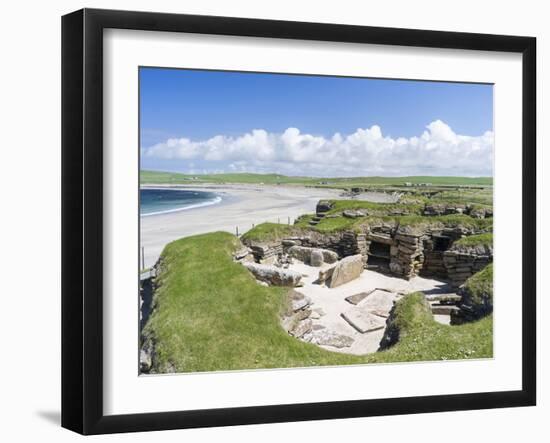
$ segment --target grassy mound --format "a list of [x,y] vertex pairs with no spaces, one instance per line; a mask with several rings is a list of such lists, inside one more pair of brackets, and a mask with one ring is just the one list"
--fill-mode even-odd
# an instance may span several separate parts
[[347,230],[354,230],[359,231],[368,226],[374,226],[382,224],[392,225],[398,227],[408,228],[413,231],[429,228],[458,227],[462,227],[479,231],[488,231],[492,230],[493,222],[492,218],[481,219],[473,218],[467,215],[461,214],[450,214],[452,215],[432,216],[411,215],[395,216],[370,216],[355,218],[349,218],[341,216],[332,218],[324,218],[315,226],[310,226],[308,222],[312,219],[313,215],[301,216],[294,226],[303,229],[309,229],[320,232],[329,233]]
[[458,240],[454,244],[457,246],[462,246],[466,247],[475,246],[488,246],[492,247],[493,243],[493,233],[484,233],[481,234],[464,237]]
[[240,245],[235,237],[227,233],[220,232],[185,238],[171,243],[163,250],[154,299],[154,309],[143,331],[144,340],[155,344],[154,372],[183,372],[338,365],[423,360],[437,360],[490,357],[492,353],[492,317],[461,326],[446,326],[435,322],[430,311],[426,310],[424,297],[420,292],[404,297],[396,307],[394,321],[400,332],[399,343],[384,351],[364,356],[347,355],[328,351],[290,337],[280,325],[280,314],[286,309],[288,289],[259,286],[246,269],[232,260],[231,253]]
[[154,309],[143,331],[144,339],[153,341],[155,348],[153,372],[186,372],[346,364],[361,362],[358,358],[332,353],[290,337],[281,327],[279,317],[287,302],[287,288],[265,287],[258,285],[250,273],[238,263],[232,261],[231,252],[238,247],[238,240],[230,234],[218,232],[178,240],[167,245],[162,254],[154,301]]
[[482,231],[488,231],[492,230],[493,224],[492,218],[481,219],[473,218],[467,215],[461,214],[449,214],[451,215],[434,216],[430,217],[420,216],[405,216],[393,219],[403,227],[419,228],[428,227],[460,227]]
[[456,325],[462,325],[480,321],[485,318],[492,317],[493,307],[493,264],[491,263],[485,267],[482,271],[478,272],[469,278],[462,286],[459,290],[461,297],[460,303],[458,304],[459,310],[452,312],[451,319],[451,324]]
[[366,217],[363,217],[354,219],[341,216],[323,218],[316,226],[311,226],[309,223],[316,214],[306,214],[298,218],[293,225],[303,230],[310,230],[325,233],[333,233],[346,230],[351,230],[355,229],[355,226],[358,226],[361,220],[365,220]]
[[295,226],[273,223],[266,222],[255,226],[255,227],[245,233],[241,238],[245,243],[257,241],[257,242],[275,240],[294,235],[298,235],[299,231]]
[[493,300],[493,264],[491,263],[481,271],[475,274],[466,281],[463,288],[467,295],[469,301],[474,308],[482,309],[491,305],[492,310]]
[[389,329],[393,328],[398,338],[397,343],[386,350],[375,354],[376,361],[381,362],[404,361],[428,361],[491,357],[493,352],[493,322],[492,315],[478,321],[458,326],[450,326],[441,324],[435,321],[424,296],[420,291],[406,296],[396,304]]

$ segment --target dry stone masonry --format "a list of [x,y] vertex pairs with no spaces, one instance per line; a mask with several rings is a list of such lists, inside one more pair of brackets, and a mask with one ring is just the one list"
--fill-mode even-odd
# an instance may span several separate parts
[[404,278],[409,279],[417,275],[422,268],[424,259],[423,250],[423,246],[419,235],[402,230],[398,230],[394,238],[395,241],[390,252],[391,257],[390,266],[392,273],[403,276]]
[[275,242],[259,243],[253,243],[249,246],[256,262],[262,264],[271,264],[275,263],[278,257],[283,251],[283,247],[280,241],[273,241]]
[[[243,252],[245,258],[239,261],[249,261],[251,257],[259,264],[279,265],[286,260],[296,259],[313,266],[318,267],[335,263],[340,259],[353,256],[360,256],[364,268],[408,279],[421,275],[449,279],[456,288],[470,276],[492,262],[492,248],[485,250],[466,250],[453,247],[455,241],[463,237],[486,232],[477,228],[458,226],[443,226],[439,223],[422,222],[417,225],[401,225],[398,221],[382,222],[371,221],[368,225],[358,225],[354,229],[327,233],[314,230],[306,230],[298,235],[270,241],[249,241],[247,244],[249,253]],[[481,218],[492,217],[492,210],[478,205],[438,204],[425,204],[424,215],[468,214],[473,217]],[[332,202],[321,200],[317,205],[315,214],[319,217],[327,217],[334,207]],[[335,268],[323,269],[318,277],[320,282],[329,281]],[[359,212],[367,214],[362,209],[346,215],[354,217]]]
[[[382,224],[378,226],[372,226],[360,232],[348,231],[327,234],[313,231],[301,236],[297,236],[266,242],[252,242],[234,257],[240,261],[254,261],[259,264],[274,265],[280,264],[286,256],[317,267],[327,264],[337,263],[338,259],[353,256],[359,256],[363,263],[363,267],[408,279],[420,274],[450,279],[453,284],[458,287],[470,276],[492,262],[492,248],[479,249],[473,248],[468,249],[453,247],[453,242],[462,237],[479,233],[473,230],[460,227],[415,230],[408,227],[396,227]],[[328,280],[330,276],[321,274],[321,282],[324,278]],[[332,270],[324,270],[325,274]]]
[[493,251],[492,246],[484,245],[479,245],[471,247],[459,246],[454,246],[444,253],[444,261],[448,276],[453,286],[458,287],[462,285],[466,280],[476,273],[480,271],[493,261]]
[[[485,268],[493,259],[492,246],[467,246],[479,241],[475,239],[458,242],[462,238],[491,231],[490,222],[467,222],[461,225],[464,216],[430,219],[430,216],[465,214],[475,218],[492,217],[492,210],[478,205],[443,204],[416,205],[414,217],[396,219],[373,216],[363,222],[352,223],[353,229],[329,232],[313,229],[296,228],[292,234],[275,240],[259,241],[243,240],[246,246],[233,255],[263,284],[304,288],[299,290],[309,294],[314,301],[295,291],[291,291],[288,311],[283,317],[283,326],[289,334],[301,340],[321,346],[338,349],[350,347],[352,353],[376,338],[381,350],[395,342],[399,332],[392,324],[394,303],[406,293],[379,288],[374,290],[352,293],[352,285],[344,286],[360,277],[364,269],[374,270],[409,280],[420,275],[446,280],[444,292],[437,290],[426,302],[426,309],[430,309],[434,315],[449,317],[449,321],[459,322],[474,316],[462,285],[468,278]],[[333,309],[327,309],[328,316],[325,320],[318,292],[308,292],[310,284],[319,285],[330,294],[344,294],[348,307],[338,307],[337,318],[341,323],[335,323]],[[335,208],[331,201],[319,201],[315,217],[308,219],[313,227],[326,217],[365,218],[367,210],[345,210],[337,214],[327,213]],[[303,263],[319,270],[314,270],[303,268]],[[289,266],[303,273],[292,271]],[[293,267],[294,261],[301,262]],[[332,290],[341,286],[341,290]]]

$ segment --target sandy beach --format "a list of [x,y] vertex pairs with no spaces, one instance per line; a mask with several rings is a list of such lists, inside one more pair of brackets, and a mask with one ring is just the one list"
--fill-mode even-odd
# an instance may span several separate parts
[[[144,263],[146,268],[154,265],[166,244],[180,238],[215,231],[225,231],[235,234],[237,226],[240,234],[263,222],[285,223],[293,223],[295,218],[303,214],[314,212],[318,199],[339,197],[341,191],[333,189],[309,188],[298,186],[229,184],[225,185],[206,185],[178,186],[177,189],[202,190],[218,193],[222,198],[222,202],[215,205],[169,213],[140,217],[141,246],[144,247]],[[159,188],[163,185],[148,185],[147,188]]]

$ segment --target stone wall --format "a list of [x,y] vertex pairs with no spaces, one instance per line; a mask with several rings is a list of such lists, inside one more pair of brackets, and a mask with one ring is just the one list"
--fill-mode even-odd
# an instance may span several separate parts
[[370,246],[370,242],[367,238],[367,234],[365,233],[358,233],[356,236],[356,254],[360,254],[363,258],[363,262],[365,267],[368,261],[368,257],[367,253]]
[[390,269],[392,273],[407,279],[411,278],[418,274],[422,268],[424,260],[423,249],[423,244],[421,240],[421,236],[415,233],[411,233],[404,229],[398,229],[394,237],[394,243],[391,249],[391,254]]
[[454,240],[460,237],[460,234],[456,235],[446,231],[444,236],[440,231],[432,231],[431,235],[427,235],[423,238],[424,254],[424,262],[422,270],[422,275],[429,276],[434,276],[443,278],[447,278],[447,270],[444,263],[444,251],[449,248]]
[[466,214],[476,218],[488,218],[493,216],[493,212],[492,208],[488,207],[446,203],[427,203],[424,208],[423,215],[428,216],[436,216],[454,214]]
[[433,203],[429,204],[426,204],[424,208],[423,215],[428,216],[436,216],[454,214],[464,214],[468,212],[466,205],[462,205],[439,203]]
[[294,244],[296,245],[314,248],[327,249],[337,253],[341,257],[343,257],[346,250],[347,241],[344,241],[344,234],[346,233],[341,232],[328,234],[324,234],[312,231],[306,235],[298,237],[290,237],[282,241],[285,246],[285,250]]
[[448,277],[452,285],[456,287],[460,286],[469,278],[474,274],[480,271],[493,261],[493,248],[485,245],[472,247],[466,247],[454,246],[444,253],[444,263],[447,270]]
[[425,248],[424,253],[424,264],[422,270],[422,275],[429,276],[434,276],[443,278],[447,277],[447,270],[445,266],[444,259],[444,251],[438,251],[430,250]]
[[276,262],[279,255],[283,253],[283,246],[281,241],[275,241],[271,242],[263,243],[253,242],[247,245],[250,249],[253,255],[256,262],[262,264],[272,264]]
[[[479,233],[469,229],[465,229],[461,227],[413,229],[409,227],[396,227],[392,225],[381,224],[364,228],[362,232],[348,231],[338,232],[329,234],[313,231],[301,236],[295,236],[268,242],[253,242],[248,244],[256,262],[263,264],[274,264],[280,255],[287,254],[291,246],[302,246],[329,250],[337,253],[340,258],[361,254],[364,266],[368,266],[369,254],[373,241],[390,246],[388,270],[393,275],[408,279],[420,274],[450,279],[452,284],[458,287],[472,274],[479,271],[492,261],[492,251],[471,248],[467,250],[457,248],[453,246],[454,241],[465,236]],[[438,241],[444,241],[443,245],[437,245]]]

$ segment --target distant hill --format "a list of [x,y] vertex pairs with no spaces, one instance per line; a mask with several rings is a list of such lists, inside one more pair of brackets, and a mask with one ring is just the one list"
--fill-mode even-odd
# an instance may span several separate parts
[[197,175],[189,174],[142,170],[140,174],[140,184],[180,184],[203,183],[220,183],[283,184],[297,184],[315,186],[349,187],[371,185],[382,185],[403,186],[407,184],[416,185],[422,184],[441,185],[491,186],[493,182],[492,177],[461,177],[439,176],[416,176],[394,177],[381,177],[377,176],[369,177],[321,178],[288,176],[277,174],[231,173]]

